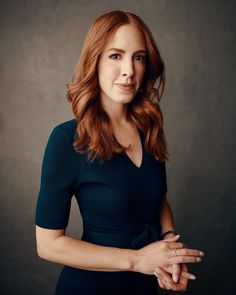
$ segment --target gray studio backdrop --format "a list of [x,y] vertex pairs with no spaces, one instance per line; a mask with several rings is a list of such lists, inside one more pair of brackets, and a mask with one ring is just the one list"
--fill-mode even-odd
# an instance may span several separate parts
[[[0,1],[0,27],[1,49],[0,61],[1,77],[0,139],[1,149],[1,196],[0,229],[1,277],[0,294],[52,294],[57,278],[62,266],[40,259],[36,253],[34,217],[40,178],[42,157],[49,134],[54,126],[73,117],[69,104],[66,100],[66,83],[70,81],[73,69],[81,50],[85,35],[92,21],[103,13],[116,9],[131,11],[141,16],[151,29],[165,61],[167,82],[161,104],[164,116],[165,127],[171,158],[167,165],[168,196],[174,212],[176,228],[182,235],[182,239],[188,246],[204,250],[206,254],[201,264],[189,266],[190,270],[197,275],[197,280],[189,283],[188,294],[233,294],[233,278],[234,266],[232,259],[234,255],[233,246],[235,239],[235,195],[236,191],[235,178],[236,173],[235,106],[235,80],[236,70],[235,39],[236,23],[235,19],[236,5],[234,0],[196,1],[192,0],[106,1],[5,1]],[[80,239],[82,233],[79,209],[73,199],[69,225],[67,233]],[[174,294],[163,290],[162,294]]]

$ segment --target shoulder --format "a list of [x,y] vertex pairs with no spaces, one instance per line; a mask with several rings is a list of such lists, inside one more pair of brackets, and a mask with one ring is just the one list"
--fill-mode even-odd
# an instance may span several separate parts
[[67,165],[74,161],[75,151],[73,146],[74,138],[74,134],[76,130],[77,122],[75,119],[73,119],[61,123],[53,127],[48,139],[45,149],[44,156],[45,169],[48,169],[48,167],[56,167],[60,166]]
[[53,128],[51,136],[59,138],[65,138],[71,143],[73,143],[74,139],[76,133],[77,123],[76,119],[70,119],[72,120],[68,120],[57,125]]

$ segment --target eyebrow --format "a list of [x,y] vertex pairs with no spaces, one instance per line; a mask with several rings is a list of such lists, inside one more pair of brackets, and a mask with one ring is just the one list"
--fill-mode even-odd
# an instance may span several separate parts
[[[106,50],[107,52],[111,51],[115,51],[123,53],[127,52],[126,51],[122,49],[116,48],[108,48],[110,49]],[[146,50],[144,49],[140,49],[134,52],[135,53],[142,53],[140,52],[145,53],[146,53]]]

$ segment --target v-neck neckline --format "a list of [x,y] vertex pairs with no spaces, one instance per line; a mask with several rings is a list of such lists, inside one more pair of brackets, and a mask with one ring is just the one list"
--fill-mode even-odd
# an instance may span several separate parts
[[138,128],[138,133],[141,145],[141,161],[140,166],[137,166],[131,159],[125,151],[124,153],[125,155],[128,160],[132,166],[136,168],[137,169],[141,169],[143,165],[144,157],[143,139],[143,134],[142,136],[141,131],[138,127],[137,130]]

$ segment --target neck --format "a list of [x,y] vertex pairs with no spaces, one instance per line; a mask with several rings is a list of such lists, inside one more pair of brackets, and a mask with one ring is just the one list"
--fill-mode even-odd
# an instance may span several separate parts
[[128,123],[126,115],[127,115],[127,103],[121,103],[110,100],[105,103],[102,100],[102,106],[104,110],[107,114],[108,115],[111,122],[114,127],[119,126],[123,126],[127,124]]

